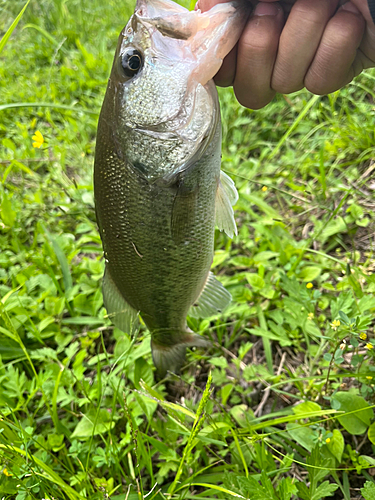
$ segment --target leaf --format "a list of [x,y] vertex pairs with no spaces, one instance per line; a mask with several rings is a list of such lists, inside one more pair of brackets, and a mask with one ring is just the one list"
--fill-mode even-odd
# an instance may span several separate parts
[[301,403],[294,407],[293,406],[293,411],[296,415],[303,414],[308,414],[309,412],[313,413],[318,411],[322,409],[321,408],[317,403],[311,401],[307,401],[302,403]]
[[291,477],[284,477],[278,484],[277,489],[278,497],[282,500],[291,500],[292,495],[296,495],[298,490],[296,485],[293,481]]
[[375,309],[375,297],[372,295],[365,295],[359,300],[358,304],[358,308],[361,314],[371,309]]
[[269,260],[279,256],[280,255],[278,252],[266,251],[262,251],[255,255],[253,259],[254,263],[258,264],[261,263],[266,262]]
[[368,430],[368,438],[372,444],[375,444],[375,422],[371,424]]
[[84,325],[88,326],[99,325],[104,325],[105,321],[102,319],[89,316],[76,316],[78,317],[64,318],[61,322],[62,324],[77,325]]
[[326,226],[323,230],[321,234],[319,239],[323,242],[327,240],[329,237],[334,235],[338,233],[346,233],[347,231],[347,226],[343,218],[341,217],[337,217],[336,219],[332,219]]
[[196,418],[196,417],[195,413],[194,413],[187,408],[184,407],[178,404],[170,402],[158,400],[151,396],[147,394],[144,394],[140,393],[143,397],[149,398],[159,403],[164,408],[168,411],[168,409],[182,413],[194,419]]
[[327,448],[331,455],[332,455],[336,458],[339,463],[341,463],[343,453],[345,444],[343,435],[342,434],[338,429],[334,429],[332,438],[331,438],[329,443],[326,444]]
[[234,387],[235,387],[234,384],[230,383],[229,384],[225,384],[221,389],[221,393],[222,405],[224,405],[225,406],[230,395]]
[[302,446],[309,451],[313,449],[315,445],[317,437],[317,433],[307,426],[302,426],[297,423],[289,423],[286,427],[289,434],[298,444]]
[[329,467],[332,461],[323,458],[322,452],[318,444],[313,449],[311,454],[306,460],[306,465],[311,467],[308,467],[308,473],[310,481],[310,488],[313,494],[318,484],[330,471]]
[[0,55],[9,38],[18,24],[24,13],[30,1],[31,0],[28,0],[20,12],[14,20],[11,25],[8,29],[5,34],[2,38],[0,42]]
[[340,310],[339,313],[339,315],[344,324],[349,325],[350,325],[350,320],[346,313]]
[[100,409],[97,416],[97,412],[95,409],[91,409],[87,414],[82,415],[82,417],[71,436],[71,438],[75,437],[84,438],[88,438],[93,435],[97,435],[106,432],[114,427],[115,423],[112,418],[111,414],[105,409]]
[[375,466],[375,458],[365,455],[360,455],[359,460],[359,464],[361,461],[365,461],[366,462],[365,466],[369,465],[373,467]]
[[373,417],[373,411],[363,397],[359,396],[352,392],[337,392],[332,398],[332,402],[337,410],[343,411],[348,414],[338,416],[338,419],[341,425],[351,434],[356,435],[360,435],[364,433],[370,425]]
[[[263,329],[259,327],[255,327],[250,329],[246,328],[244,329],[248,332],[261,337],[270,339],[271,340],[275,340],[279,342],[283,346],[287,346],[292,345],[292,341],[288,338],[286,333],[284,329],[280,329],[276,331],[275,326],[273,329],[275,333],[274,333],[269,330]],[[271,321],[270,324],[272,323]]]
[[248,282],[255,290],[259,290],[263,288],[265,286],[265,282],[263,278],[258,275],[254,273],[246,273],[246,278]]
[[253,415],[252,410],[249,409],[246,404],[243,404],[234,406],[229,410],[231,415],[236,421],[240,427],[245,428],[249,426],[249,422],[254,418]]
[[209,360],[209,363],[217,367],[224,368],[228,367],[228,363],[225,357],[221,356],[218,357],[214,357]]
[[8,197],[6,193],[3,194],[3,199],[0,205],[0,216],[6,226],[13,227],[16,217],[16,213],[12,208],[11,200]]
[[311,497],[311,500],[320,500],[320,499],[328,496],[332,496],[333,493],[337,490],[338,486],[337,484],[329,483],[329,481],[325,481],[320,485],[318,486],[314,493]]
[[214,255],[213,262],[211,268],[212,269],[230,259],[230,253],[226,251],[221,250],[217,250]]
[[305,500],[311,500],[311,497],[309,489],[306,485],[306,484],[301,482],[297,482],[298,496],[300,499]]
[[[254,194],[241,193],[241,197],[245,200],[250,204],[255,205],[263,212],[268,216],[271,218],[281,220],[282,218],[280,214],[260,197]],[[248,204],[244,204],[242,203],[247,209],[248,211],[249,206]]]
[[306,266],[301,272],[299,275],[299,278],[304,281],[307,282],[313,281],[319,277],[321,273],[322,269],[320,267],[314,266]]
[[366,481],[363,488],[361,488],[361,493],[363,496],[365,500],[375,500],[375,486],[374,482],[370,481]]

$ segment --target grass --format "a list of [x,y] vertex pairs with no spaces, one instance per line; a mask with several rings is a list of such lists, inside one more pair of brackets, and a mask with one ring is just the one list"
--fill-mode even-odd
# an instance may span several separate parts
[[[132,4],[108,0],[40,0],[31,2],[0,55],[0,385],[0,494],[4,499],[142,499],[234,498],[292,500],[374,498],[375,393],[374,338],[375,288],[374,261],[375,193],[374,72],[369,71],[343,90],[327,97],[316,97],[304,92],[277,98],[265,109],[255,112],[239,107],[230,89],[220,90],[223,122],[223,167],[235,180],[241,196],[235,210],[240,234],[232,241],[218,232],[213,270],[235,299],[223,316],[189,320],[189,326],[214,341],[212,350],[190,352],[184,372],[155,384],[148,332],[142,327],[134,338],[114,328],[105,313],[101,291],[103,263],[93,204],[92,170],[97,120],[118,34],[131,12]],[[3,35],[26,3],[18,0],[1,4],[0,29]],[[46,142],[34,149],[32,135],[39,129]]]

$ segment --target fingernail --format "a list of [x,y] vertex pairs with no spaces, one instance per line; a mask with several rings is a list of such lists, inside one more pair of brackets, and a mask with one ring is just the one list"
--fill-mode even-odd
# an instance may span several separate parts
[[257,4],[253,13],[254,16],[276,16],[280,11],[280,7],[273,3],[269,3],[261,2]]
[[341,6],[342,11],[343,10],[357,14],[360,14],[360,12],[358,8],[352,3],[351,2],[347,2]]

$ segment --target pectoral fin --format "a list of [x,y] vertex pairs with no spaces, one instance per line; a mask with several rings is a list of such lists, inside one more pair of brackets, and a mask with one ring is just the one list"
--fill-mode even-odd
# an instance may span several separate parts
[[206,317],[214,315],[222,311],[227,307],[231,300],[231,295],[210,271],[207,279],[206,284],[196,302],[190,309],[188,315],[196,317]]
[[228,175],[221,171],[216,197],[215,205],[216,215],[216,224],[220,231],[224,231],[230,238],[237,234],[237,228],[234,216],[234,212],[232,207],[238,200],[238,194],[234,182]]
[[106,265],[103,281],[103,296],[104,304],[107,310],[109,317],[115,326],[126,333],[132,334],[137,326],[138,322],[138,314],[136,310],[128,304],[126,300],[122,296],[113,280]]

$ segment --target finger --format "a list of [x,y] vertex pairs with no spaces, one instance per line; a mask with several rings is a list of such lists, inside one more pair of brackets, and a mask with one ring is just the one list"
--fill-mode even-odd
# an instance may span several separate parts
[[372,18],[367,0],[352,0],[351,3],[355,4],[360,11],[364,17],[366,22],[366,30],[365,35],[361,44],[359,53],[358,54],[358,58],[362,64],[363,68],[369,68],[375,66],[375,24]]
[[236,71],[237,51],[237,44],[231,51],[224,59],[222,65],[219,70],[214,79],[216,85],[222,87],[227,87],[233,85],[234,80]]
[[287,21],[280,37],[279,47],[272,80],[272,88],[280,93],[290,93],[299,90],[304,87],[304,82],[305,76],[318,48],[326,25],[331,17],[334,13],[339,0],[297,0],[292,8]]
[[258,109],[269,103],[272,99],[275,93],[271,87],[271,81],[274,64],[276,57],[279,39],[284,21],[284,16],[283,11],[279,3],[270,3],[260,2],[257,5],[253,14],[249,20],[238,43],[236,73],[233,87],[238,100],[243,106],[254,109]]
[[307,89],[316,94],[326,94],[337,90],[348,83],[361,72],[363,68],[357,55],[357,50],[361,43],[365,30],[365,20],[353,3],[348,2],[340,8],[336,14],[327,25],[315,57],[307,74],[305,80],[305,85]]

